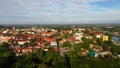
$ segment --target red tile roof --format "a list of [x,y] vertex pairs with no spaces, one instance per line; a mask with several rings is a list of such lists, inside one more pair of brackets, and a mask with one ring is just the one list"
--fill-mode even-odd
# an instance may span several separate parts
[[103,33],[100,32],[94,32],[95,35],[99,35]]
[[54,42],[56,42],[56,40],[57,39],[53,38],[49,41]]
[[73,41],[74,38],[71,36],[66,39],[69,41]]
[[58,52],[58,48],[54,48],[54,52]]
[[57,40],[55,38],[51,38],[47,37],[48,38],[43,39],[49,42],[55,42]]
[[90,34],[83,34],[83,36],[90,36]]

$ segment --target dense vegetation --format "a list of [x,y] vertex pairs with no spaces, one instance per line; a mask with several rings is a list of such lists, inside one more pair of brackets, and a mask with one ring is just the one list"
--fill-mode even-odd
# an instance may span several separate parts
[[[35,53],[31,53],[27,55],[23,55],[18,57],[15,57],[14,55],[8,47],[8,44],[6,43],[2,44],[4,45],[0,45],[0,67],[3,68],[120,68],[120,58],[118,58],[116,59],[111,56],[108,55],[103,58],[102,57],[94,58],[96,57],[86,56],[88,57],[82,56],[81,57],[80,53],[79,47],[80,48],[78,45],[80,44],[76,44],[77,47],[75,47],[79,49],[75,49],[77,50],[73,52],[74,51],[70,51],[68,55],[65,55],[65,57],[60,56],[59,53],[51,52],[45,52],[39,49],[38,51],[37,49]],[[115,48],[120,49],[116,46],[112,46],[114,47],[110,50],[114,51],[112,52],[116,54],[117,53],[119,53],[119,50],[115,50],[117,49]],[[64,43],[67,44],[67,43],[68,42]]]

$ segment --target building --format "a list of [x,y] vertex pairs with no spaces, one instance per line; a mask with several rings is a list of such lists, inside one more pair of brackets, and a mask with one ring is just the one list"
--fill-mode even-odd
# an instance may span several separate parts
[[107,36],[103,36],[103,41],[108,41],[109,39],[109,37]]
[[119,45],[120,45],[120,38],[113,36],[112,38],[113,42]]

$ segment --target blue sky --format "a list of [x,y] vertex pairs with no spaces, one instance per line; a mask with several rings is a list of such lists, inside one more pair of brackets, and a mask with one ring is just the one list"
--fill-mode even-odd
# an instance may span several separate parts
[[0,24],[63,24],[72,24],[77,23],[81,24],[92,23],[120,23],[120,0],[0,0]]

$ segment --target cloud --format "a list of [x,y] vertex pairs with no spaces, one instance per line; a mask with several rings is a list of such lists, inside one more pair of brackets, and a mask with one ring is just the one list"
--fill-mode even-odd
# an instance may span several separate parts
[[[114,2],[115,4],[116,2],[111,0],[107,1],[109,0],[0,0],[0,19],[5,20],[3,19],[10,18],[7,20],[12,21],[15,19],[18,20],[24,20],[29,19],[29,21],[50,22],[55,22],[53,21],[58,22],[56,21],[65,22],[71,22],[75,21],[78,22],[83,21],[100,20],[104,20],[104,19],[108,20],[109,18],[112,19],[116,20],[117,19],[120,17],[120,11],[119,6],[120,6],[118,3],[117,8],[113,8],[115,7],[114,4],[112,8],[108,6],[109,7],[105,6],[105,7],[100,4],[103,2],[107,5],[106,3],[110,1]],[[96,4],[93,4],[94,3]],[[98,5],[99,4],[101,5]]]

